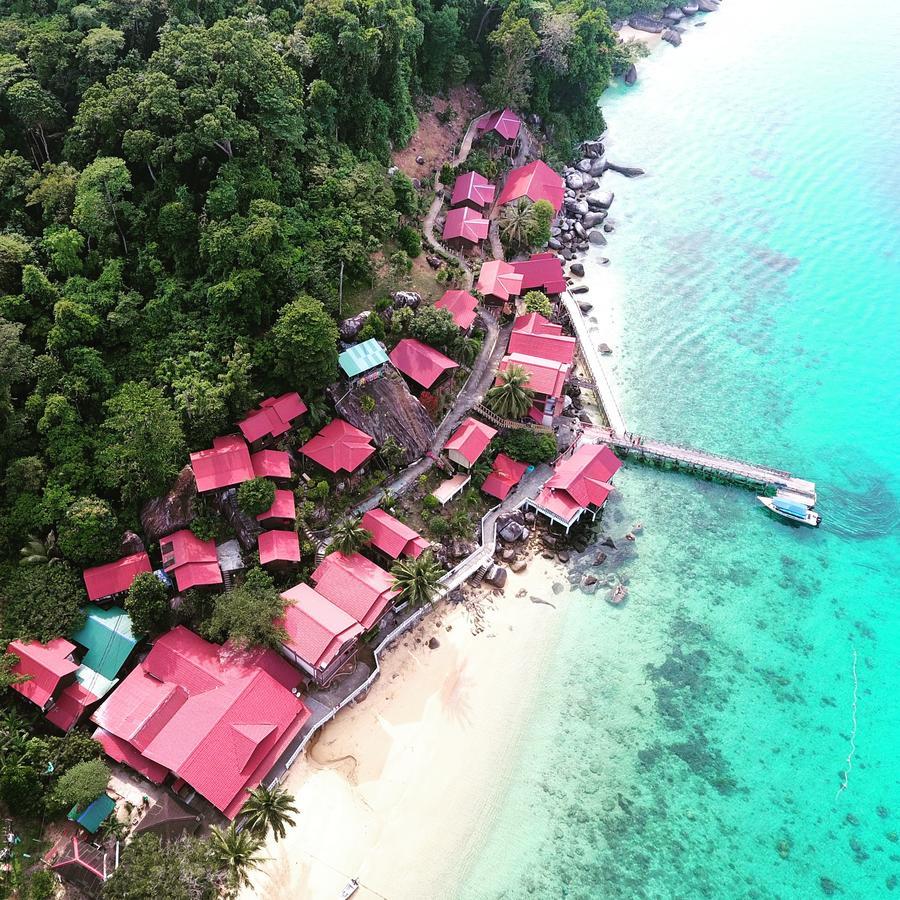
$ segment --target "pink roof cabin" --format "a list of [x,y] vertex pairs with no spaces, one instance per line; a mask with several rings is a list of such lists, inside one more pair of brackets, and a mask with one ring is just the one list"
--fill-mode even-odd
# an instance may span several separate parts
[[536,202],[541,199],[549,201],[557,213],[561,208],[565,193],[563,178],[540,159],[524,166],[510,171],[497,202],[501,205],[523,198]]
[[266,477],[281,480],[289,480],[291,476],[290,456],[286,451],[270,450],[261,450],[251,455],[251,463],[255,477]]
[[271,530],[262,532],[259,536],[258,541],[259,560],[262,565],[277,564],[288,564],[299,563],[301,556],[298,532],[285,530]]
[[408,526],[398,520],[393,516],[381,509],[375,509],[366,512],[362,519],[362,527],[372,534],[370,544],[394,560],[402,556],[417,558],[430,546],[429,542]]
[[444,240],[452,244],[465,245],[475,245],[487,238],[490,222],[479,213],[466,205],[450,210],[447,214],[442,234]]
[[491,260],[484,263],[481,268],[476,288],[487,301],[491,300],[505,304],[513,297],[521,295],[523,276],[515,271],[512,265],[502,260]]
[[255,517],[261,523],[282,523],[287,524],[296,520],[296,504],[293,492],[285,489],[276,488],[274,502],[270,508]]
[[212,449],[190,453],[190,460],[198,491],[203,492],[220,489],[242,483],[254,477],[249,450],[244,439],[236,434],[214,438]]
[[390,574],[357,552],[347,556],[337,551],[327,555],[311,575],[317,591],[351,616],[366,630],[371,629],[386,611],[391,602],[399,593]]
[[567,284],[560,259],[553,252],[546,252],[532,255],[528,260],[514,261],[512,265],[515,272],[523,276],[522,287],[522,294],[534,290],[540,290],[549,295],[557,295],[563,293],[567,288]]
[[552,520],[564,525],[567,531],[581,516],[585,511],[590,511],[594,518],[606,501],[612,489],[610,482],[622,463],[606,445],[584,445],[577,448],[573,454],[555,463],[554,473],[534,500],[527,501],[535,510],[542,513]]
[[467,469],[473,465],[484,451],[497,433],[495,429],[468,416],[462,423],[444,447],[452,461]]
[[124,557],[112,563],[85,569],[83,573],[83,577],[89,599],[94,602],[129,590],[137,574],[153,572],[149,557],[145,551]]
[[272,650],[243,652],[231,647],[212,644],[180,625],[157,640],[147,657],[129,674],[91,717],[99,727],[93,734],[112,758],[134,768],[150,780],[160,784],[170,773],[191,786],[231,820],[238,814],[249,793],[264,779],[312,714],[292,691],[300,682],[299,672]]
[[79,666],[70,657],[76,648],[74,644],[63,638],[56,638],[45,644],[15,640],[8,645],[7,652],[18,657],[19,661],[12,669],[13,674],[31,676],[27,681],[11,685],[12,689],[28,699],[41,709],[45,709],[59,689],[71,683]]
[[467,332],[476,319],[476,309],[478,301],[471,293],[461,290],[447,290],[434,305],[439,309],[445,309],[449,311],[458,327]]
[[450,203],[451,207],[456,207],[466,205],[481,211],[492,203],[496,192],[496,187],[483,176],[476,172],[468,172],[458,177],[455,181]]
[[429,389],[448,372],[458,367],[456,362],[433,348],[414,338],[403,338],[390,353],[390,361],[399,371],[424,388]]
[[81,719],[88,707],[99,701],[100,697],[97,696],[79,682],[75,681],[63,689],[58,696],[52,708],[46,713],[45,718],[66,733]]
[[339,418],[333,420],[321,429],[319,433],[299,448],[302,454],[330,471],[335,473],[342,470],[351,473],[360,467],[376,450],[371,443],[372,437]]
[[576,338],[562,335],[562,326],[551,323],[538,312],[516,317],[508,346],[509,354],[516,353],[548,360],[568,366],[572,365],[577,347]]
[[297,392],[289,392],[276,397],[271,397],[262,401],[260,408],[252,412],[242,421],[237,424],[246,440],[251,443],[266,437],[277,437],[287,432],[292,426],[292,421],[308,410]]
[[505,454],[499,453],[496,458],[491,472],[482,484],[482,491],[500,500],[505,500],[512,489],[518,484],[528,467],[526,463],[513,460]]
[[[554,361],[517,353],[511,353],[504,357],[499,366],[500,373],[514,365],[520,366],[528,372],[529,380],[526,387],[533,391],[534,395],[531,417],[539,424],[552,424],[552,418],[559,413],[560,402],[569,372],[569,366]],[[501,384],[499,376],[496,383]]]
[[491,113],[481,120],[476,127],[480,135],[494,130],[504,141],[512,142],[517,138],[522,126],[521,119],[511,110],[507,107],[502,110]]
[[174,575],[178,591],[183,591],[196,586],[222,584],[223,578],[219,564],[214,540],[202,541],[188,529],[183,529],[161,539],[160,548],[164,570],[168,573]]
[[288,603],[282,625],[289,636],[282,646],[285,656],[313,677],[318,685],[326,684],[344,664],[356,649],[358,639],[365,629],[354,618],[307,584],[302,583],[293,587],[281,595]]

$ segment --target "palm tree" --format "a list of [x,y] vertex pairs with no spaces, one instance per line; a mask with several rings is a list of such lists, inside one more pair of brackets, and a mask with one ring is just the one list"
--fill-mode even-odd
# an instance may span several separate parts
[[307,401],[306,422],[314,431],[327,422],[331,417],[331,411],[330,406],[324,396],[310,396]]
[[516,203],[505,205],[499,217],[498,226],[501,237],[508,247],[516,249],[528,246],[534,221],[533,205],[525,198],[520,198]]
[[338,523],[332,534],[331,545],[337,550],[346,555],[350,555],[358,550],[372,538],[372,533],[362,527],[360,518],[350,518]]
[[460,342],[457,355],[459,363],[470,367],[475,361],[482,346],[482,342],[472,338],[463,338]]
[[285,836],[287,827],[294,825],[294,814],[298,812],[293,796],[284,789],[279,787],[271,789],[262,785],[252,791],[242,810],[246,818],[246,825],[254,833],[261,836],[271,830],[276,842]]
[[259,868],[264,859],[259,853],[264,839],[247,829],[238,832],[233,821],[225,830],[215,826],[211,828],[210,841],[215,859],[219,866],[227,872],[235,887],[239,887],[249,884],[251,872]]
[[473,465],[469,471],[472,481],[475,486],[480,488],[491,472],[493,468],[492,460],[488,456],[482,455]]
[[29,534],[27,542],[20,550],[20,565],[42,565],[55,562],[60,559],[56,554],[56,535],[51,531],[44,540],[35,534]]
[[531,376],[526,369],[520,365],[514,364],[497,374],[500,383],[490,389],[485,396],[485,404],[497,415],[510,420],[517,420],[523,417],[531,407],[534,394],[532,390],[527,387]]
[[399,599],[408,601],[415,606],[431,602],[437,589],[439,581],[444,572],[429,550],[416,558],[408,558],[397,562],[391,570],[394,580],[394,586],[400,590],[400,595]]

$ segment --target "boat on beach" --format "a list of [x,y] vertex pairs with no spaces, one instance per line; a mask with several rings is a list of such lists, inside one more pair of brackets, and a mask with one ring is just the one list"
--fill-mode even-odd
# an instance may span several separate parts
[[339,900],[348,900],[359,889],[359,884],[358,880],[354,878],[347,882],[347,883],[339,894]]
[[775,497],[757,496],[761,504],[774,513],[788,520],[814,527],[820,526],[821,518],[819,513],[801,502],[776,495]]

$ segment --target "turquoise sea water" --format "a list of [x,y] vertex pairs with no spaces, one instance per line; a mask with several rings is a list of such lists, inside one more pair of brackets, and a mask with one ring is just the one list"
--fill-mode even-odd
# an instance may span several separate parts
[[[616,229],[607,249],[621,294],[603,295],[610,276],[597,274],[593,302],[613,305],[620,325],[612,368],[626,422],[633,431],[786,468],[817,483],[824,523],[818,531],[782,523],[761,509],[750,492],[632,465],[617,475],[618,497],[606,513],[603,530],[617,538],[640,520],[644,535],[616,555],[631,592],[621,609],[576,593],[561,596],[562,638],[536,697],[528,729],[504,774],[503,800],[485,811],[485,828],[460,863],[452,895],[460,898],[781,897],[875,897],[900,895],[900,545],[900,403],[900,12],[892,0],[877,0],[854,12],[832,0],[726,0],[702,29],[689,29],[681,49],[664,48],[642,63],[637,87],[612,89],[604,102],[611,160],[647,169],[647,178],[630,181],[609,175]],[[836,797],[850,750],[855,651],[858,691],[855,751],[846,789]]]

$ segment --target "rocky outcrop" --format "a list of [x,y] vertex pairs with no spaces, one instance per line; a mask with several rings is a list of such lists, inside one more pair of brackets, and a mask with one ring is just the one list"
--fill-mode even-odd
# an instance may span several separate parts
[[672,21],[677,22],[684,18],[684,14],[680,8],[675,6],[667,6],[663,12],[663,18]]
[[124,533],[121,540],[119,550],[119,557],[124,556],[131,555],[145,551],[146,549],[142,540],[137,534],[129,530]]
[[392,302],[391,307],[394,309],[399,309],[407,307],[411,308],[415,310],[421,305],[422,299],[419,293],[412,291],[399,291],[391,293]]
[[677,47],[681,45],[681,37],[679,33],[672,29],[666,29],[662,34],[662,39],[672,45]]
[[181,470],[173,486],[167,494],[153,499],[144,504],[140,512],[141,526],[149,544],[155,543],[162,537],[187,527],[197,514],[197,498],[198,494],[192,469],[188,465]]
[[346,319],[341,322],[339,326],[339,332],[341,340],[348,343],[354,341],[365,324],[368,318],[372,313],[369,311],[364,311],[355,316]]
[[629,167],[618,165],[607,161],[606,166],[605,165],[606,170],[613,171],[626,177],[632,178],[644,175],[645,171],[641,168],[637,167]]
[[713,12],[718,10],[719,6],[716,0],[697,0],[698,10],[704,12]]
[[680,7],[685,16],[692,16],[696,14],[699,10],[699,6],[697,2],[691,2]]
[[651,16],[640,14],[632,16],[629,20],[629,23],[632,28],[650,33],[661,33],[667,26],[665,22]]
[[233,487],[219,492],[213,492],[212,497],[213,506],[222,517],[226,520],[245,550],[251,550],[256,547],[259,533],[263,530],[256,519],[243,511],[239,506],[237,500],[237,488]]
[[631,64],[624,74],[624,82],[628,85],[632,85],[636,83],[637,79],[637,72],[636,68],[634,64]]

